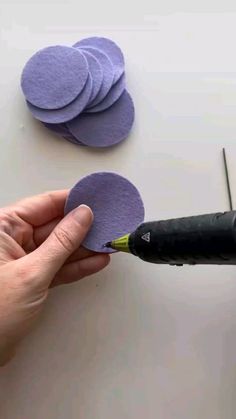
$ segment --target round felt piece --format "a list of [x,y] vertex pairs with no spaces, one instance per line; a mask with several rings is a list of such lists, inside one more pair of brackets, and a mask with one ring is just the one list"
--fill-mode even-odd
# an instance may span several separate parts
[[86,112],[91,113],[104,111],[105,110],[111,106],[119,99],[123,92],[124,92],[126,83],[125,82],[125,74],[123,74],[118,81],[114,84],[105,98],[97,105],[91,108],[86,109]]
[[68,135],[63,136],[63,138],[72,143],[76,145],[83,146],[81,147],[86,147],[86,145],[80,142],[76,139],[75,138],[75,137],[70,134],[66,134]]
[[122,74],[123,74],[125,65],[124,60],[124,56],[121,50],[116,43],[109,39],[101,37],[90,37],[88,38],[83,39],[79,42],[78,42],[76,46],[82,47],[87,46],[89,46],[97,48],[104,52],[110,59],[114,67],[115,72],[114,77],[114,83],[116,83]]
[[58,109],[64,107],[73,101],[82,91],[88,77],[88,64],[82,53],[77,49],[65,46],[52,46],[43,49],[34,54],[26,64],[23,70],[21,81],[21,86],[27,101],[38,108],[47,109]]
[[102,68],[99,62],[92,54],[87,51],[82,51],[82,52],[86,59],[88,63],[90,75],[91,75],[93,84],[92,90],[88,105],[94,100],[98,93],[101,87],[103,80],[103,73]]
[[93,55],[99,62],[102,68],[103,72],[103,79],[101,87],[93,102],[90,103],[89,106],[94,106],[101,102],[108,93],[110,90],[113,83],[114,77],[114,69],[112,64],[108,56],[99,50],[94,48],[87,47],[80,50],[82,51],[86,51]]
[[43,123],[43,125],[51,131],[58,135],[62,136],[70,134],[69,133],[68,128],[63,124],[55,124]]
[[90,230],[83,243],[86,248],[97,252],[110,253],[114,251],[103,246],[107,243],[128,233],[133,232],[144,219],[144,206],[140,194],[134,185],[129,181],[123,177],[114,173],[104,172],[92,174],[82,179],[71,189],[65,205],[65,214],[82,204],[86,204],[92,209],[94,216],[94,221]]
[[43,109],[36,107],[29,102],[27,102],[27,106],[34,117],[42,122],[50,123],[54,124],[58,124],[66,122],[76,117],[83,111],[87,104],[89,100],[92,90],[92,80],[90,74],[85,86],[82,92],[75,100],[65,107],[60,109],[50,110]]
[[128,135],[132,127],[134,120],[134,105],[129,93],[125,90],[116,103],[106,110],[102,112],[87,114],[89,113],[84,113],[66,124],[70,132],[80,141],[88,146],[97,147],[106,147],[114,145],[125,139]]
[[55,124],[43,123],[44,126],[57,135],[64,138],[69,141],[72,142],[77,145],[85,146],[85,145],[77,140],[69,131],[66,125],[64,124]]

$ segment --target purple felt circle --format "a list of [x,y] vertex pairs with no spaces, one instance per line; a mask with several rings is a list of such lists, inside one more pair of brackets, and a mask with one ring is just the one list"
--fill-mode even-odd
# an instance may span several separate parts
[[97,105],[91,108],[88,106],[86,110],[86,112],[91,113],[104,111],[105,110],[112,106],[120,97],[124,91],[125,89],[126,83],[125,78],[125,74],[123,74],[117,82],[113,85],[105,98]]
[[69,131],[66,125],[64,124],[57,124],[43,123],[44,126],[51,131],[56,134],[61,136],[68,135],[69,133]]
[[39,51],[31,57],[24,67],[21,79],[21,84],[26,100],[36,107],[44,109],[56,109],[63,108],[74,100],[82,91],[86,83],[88,76],[88,65],[86,60],[82,53],[77,49],[65,46],[50,46]]
[[83,243],[86,248],[97,252],[110,253],[113,251],[104,247],[105,243],[120,237],[135,230],[139,224],[143,222],[144,218],[144,206],[140,195],[137,189],[130,181],[123,177],[114,173],[106,172],[94,173],[80,180],[71,190],[65,205],[65,215],[82,204],[86,204],[92,209],[94,216],[94,221],[90,230]]
[[92,81],[90,73],[86,83],[86,84],[82,92],[75,100],[65,107],[60,109],[50,110],[43,109],[36,107],[30,103],[26,102],[28,107],[30,111],[34,117],[42,122],[48,123],[57,124],[63,123],[69,121],[79,115],[83,111],[87,104],[89,100],[91,94],[92,88]]
[[69,131],[66,125],[64,124],[55,124],[43,123],[44,126],[57,135],[77,145],[85,146],[85,145],[77,140]]
[[101,66],[99,62],[92,54],[87,51],[83,50],[85,51],[81,51],[85,57],[88,63],[90,75],[91,75],[93,84],[91,95],[89,99],[88,105],[94,100],[98,93],[101,87],[103,80],[103,71]]
[[89,113],[84,113],[67,123],[67,126],[69,130],[78,140],[87,145],[93,147],[105,147],[112,146],[124,140],[128,135],[132,127],[134,120],[134,105],[129,93],[125,90],[116,103],[106,110],[102,112],[87,114]]
[[76,139],[71,134],[63,136],[64,139],[76,145],[83,146],[81,147],[86,147],[86,145],[80,142]]
[[89,106],[94,106],[96,105],[103,100],[110,90],[112,86],[114,78],[114,69],[112,64],[108,56],[99,50],[94,48],[88,47],[81,49],[81,51],[86,51],[92,54],[99,62],[102,68],[103,72],[103,79],[101,87],[98,93],[93,101],[89,103]]
[[90,37],[88,38],[82,39],[82,40],[78,42],[76,46],[82,47],[87,46],[89,46],[100,49],[102,51],[109,57],[113,65],[114,69],[114,83],[116,83],[124,72],[125,64],[124,60],[124,56],[121,50],[115,42],[107,38],[101,37]]

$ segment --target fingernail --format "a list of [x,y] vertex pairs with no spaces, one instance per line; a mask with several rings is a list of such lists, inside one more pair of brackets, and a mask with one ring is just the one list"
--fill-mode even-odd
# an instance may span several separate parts
[[93,215],[92,211],[88,206],[83,204],[84,205],[81,205],[73,211],[73,215],[78,222],[83,226],[85,227],[89,227],[91,224],[93,220]]

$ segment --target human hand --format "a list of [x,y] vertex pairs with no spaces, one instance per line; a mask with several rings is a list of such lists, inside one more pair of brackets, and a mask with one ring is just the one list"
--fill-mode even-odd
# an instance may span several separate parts
[[71,212],[63,220],[63,211],[68,192],[66,190],[52,192],[25,199],[13,205],[0,210],[0,366],[4,365],[13,357],[17,345],[30,330],[41,311],[48,294],[49,288],[58,285],[73,282],[86,276],[97,272],[105,267],[109,262],[109,256],[105,254],[100,254],[89,251],[80,246],[92,223],[93,219],[92,211],[88,207],[83,205]]

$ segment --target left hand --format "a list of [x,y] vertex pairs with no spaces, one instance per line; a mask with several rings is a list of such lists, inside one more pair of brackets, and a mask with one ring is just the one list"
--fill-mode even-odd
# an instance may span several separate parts
[[48,193],[25,199],[13,205],[0,210],[0,366],[5,364],[13,355],[18,343],[28,332],[40,313],[48,294],[49,288],[55,286],[72,282],[103,269],[109,262],[109,255],[94,253],[80,246],[92,223],[93,219],[92,212],[87,206],[83,205],[73,211],[63,218],[63,211],[68,192],[64,190]]

